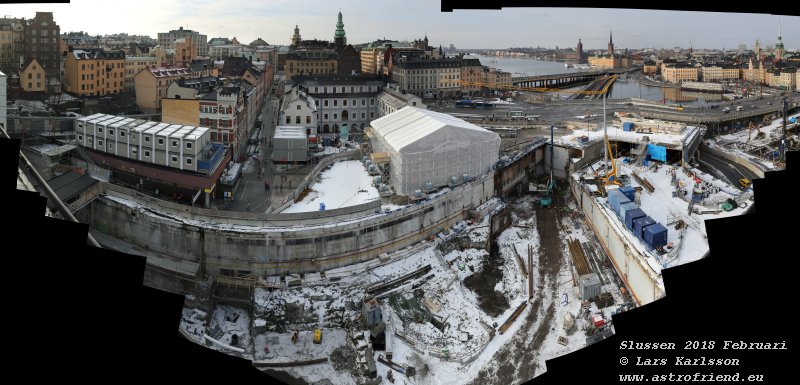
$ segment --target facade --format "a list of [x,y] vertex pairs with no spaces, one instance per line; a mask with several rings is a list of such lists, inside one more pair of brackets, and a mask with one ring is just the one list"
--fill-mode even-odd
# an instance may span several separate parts
[[591,56],[587,59],[590,66],[600,69],[614,69],[623,67],[622,58],[609,56]]
[[46,92],[45,82],[46,74],[44,69],[35,58],[30,58],[22,65],[19,76],[20,76],[20,87],[23,92]]
[[184,68],[149,67],[135,75],[134,80],[137,105],[144,111],[149,113],[153,113],[161,111],[161,99],[167,95],[167,90],[172,82],[183,77],[189,77],[191,73],[189,69]]
[[771,78],[770,86],[778,88],[785,90],[792,90],[796,89],[797,80],[797,76],[796,69],[793,68],[789,69],[784,69],[778,72],[773,73],[772,80]]
[[355,76],[334,76],[319,76],[295,78],[295,84],[302,85],[305,92],[315,100],[317,108],[317,126],[316,133],[327,134],[339,133],[344,125],[351,129],[363,129],[368,126],[370,121],[378,117],[378,108],[377,97],[383,87],[383,81],[377,77]]
[[45,70],[46,74],[45,82],[48,93],[60,93],[62,80],[61,75],[61,53],[59,50],[60,27],[55,23],[52,12],[37,12],[33,20],[28,20],[24,28],[24,56],[26,60],[29,58],[35,58]]
[[0,70],[0,125],[3,129],[7,129],[7,75]]
[[[2,18],[0,21],[0,71],[9,74],[15,74],[21,64],[16,54],[15,49],[15,28],[22,23],[22,19]],[[18,36],[16,40],[21,40]]]
[[705,82],[715,82],[741,79],[740,69],[738,67],[726,65],[720,66],[713,65],[711,66],[707,66],[701,67],[702,73],[702,80]]
[[352,45],[348,45],[338,52],[337,63],[337,68],[336,72],[340,75],[351,76],[361,74],[361,69],[360,54]]
[[89,96],[101,96],[122,93],[125,89],[125,55],[123,51],[117,51],[107,52],[101,49],[83,50],[72,49],[66,53],[65,64],[65,70],[64,91],[73,95],[82,97]]
[[125,92],[135,92],[135,84],[134,80],[136,75],[141,71],[148,67],[156,67],[156,58],[153,56],[126,56],[124,68],[125,70]]
[[183,37],[175,40],[174,46],[175,45],[173,61],[174,65],[184,67],[189,67],[194,60],[197,59],[197,49],[194,45],[193,41],[191,37]]
[[165,49],[175,49],[175,41],[184,38],[191,38],[193,43],[192,52],[192,57],[207,57],[209,52],[208,47],[207,36],[192,30],[184,29],[180,26],[178,30],[172,30],[168,32],[158,33],[158,45]]
[[481,86],[477,84],[466,84],[469,83],[483,83],[483,67],[481,64],[479,59],[475,58],[463,58],[463,55],[460,59],[460,67],[461,71],[460,76],[460,88],[461,92],[466,93],[481,92]]
[[382,73],[382,55],[384,51],[382,47],[376,47],[374,48],[362,48],[360,52],[361,68],[361,73],[366,74],[377,75]]
[[303,128],[306,135],[317,135],[317,106],[313,97],[309,96],[306,92],[301,90],[302,85],[294,85],[284,95],[279,120],[279,124],[298,126]]
[[312,50],[304,50],[290,51],[286,56],[286,60],[284,70],[286,77],[290,78],[297,75],[330,74],[334,74],[338,73],[338,56],[335,51],[323,49],[314,49]]
[[390,83],[384,87],[382,92],[378,96],[378,116],[381,117],[399,110],[407,106],[416,108],[427,109],[427,106],[423,103],[421,98],[413,94],[400,91],[397,85],[398,84]]
[[460,59],[402,59],[393,66],[391,79],[399,85],[400,89],[425,98],[457,97],[461,91],[461,66]]
[[668,82],[677,83],[684,81],[698,81],[698,68],[689,65],[675,64],[671,65],[667,65],[662,68],[662,75],[664,79]]
[[512,78],[511,73],[502,71],[492,67],[484,67],[483,74],[483,83],[487,85],[490,89],[503,88],[509,88],[512,84]]

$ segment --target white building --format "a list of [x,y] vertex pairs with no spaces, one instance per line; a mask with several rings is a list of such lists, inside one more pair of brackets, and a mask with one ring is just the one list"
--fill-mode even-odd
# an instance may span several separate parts
[[387,153],[390,159],[389,184],[393,186],[398,194],[409,195],[429,181],[435,186],[446,186],[453,177],[462,182],[464,173],[470,178],[477,177],[492,170],[499,157],[500,139],[499,135],[480,127],[449,115],[413,107],[404,107],[398,111],[370,122],[373,129],[372,142],[375,151]]
[[300,90],[301,85],[295,85],[284,94],[283,105],[281,109],[281,115],[279,119],[279,124],[299,126],[305,127],[306,134],[312,136],[317,134],[317,104],[314,99],[305,92]]
[[410,93],[401,91],[398,85],[389,83],[385,86],[382,92],[378,96],[378,115],[381,117],[399,110],[407,106],[427,109],[427,107],[422,101],[420,97]]

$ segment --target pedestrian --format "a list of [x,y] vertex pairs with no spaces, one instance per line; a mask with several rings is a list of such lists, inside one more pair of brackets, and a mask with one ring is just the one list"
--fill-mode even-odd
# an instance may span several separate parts
[[251,202],[248,201],[247,204],[246,208],[248,212],[250,210],[251,206]]

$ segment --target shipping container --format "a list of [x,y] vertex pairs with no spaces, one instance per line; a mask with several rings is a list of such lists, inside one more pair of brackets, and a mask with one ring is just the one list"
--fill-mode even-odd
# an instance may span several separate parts
[[631,186],[623,186],[618,189],[619,191],[631,201],[635,201],[635,188]]
[[639,239],[643,241],[642,232],[644,228],[657,222],[648,216],[644,216],[633,221],[633,234]]
[[629,210],[625,212],[625,218],[624,218],[627,229],[634,230],[634,222],[635,220],[646,216],[645,212],[639,208],[633,210]]
[[613,190],[608,191],[607,195],[607,199],[608,203],[611,208],[615,213],[619,211],[619,206],[624,203],[628,203],[631,201],[621,193],[617,188]]
[[590,274],[586,274],[579,277],[579,287],[582,300],[589,300],[596,297],[600,295],[601,291],[601,283],[597,274],[595,272]]
[[664,226],[659,223],[655,223],[643,228],[643,236],[645,243],[649,245],[652,248],[657,248],[663,246],[667,244],[667,230]]
[[625,122],[623,125],[623,131],[633,131],[634,123],[630,122]]
[[619,218],[622,223],[625,223],[626,212],[630,210],[639,209],[639,207],[636,203],[628,201],[628,202],[620,204],[619,210],[617,213]]

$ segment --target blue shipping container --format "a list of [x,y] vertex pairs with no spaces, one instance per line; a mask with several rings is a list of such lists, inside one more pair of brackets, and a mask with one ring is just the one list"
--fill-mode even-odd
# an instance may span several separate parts
[[642,234],[643,229],[648,226],[657,223],[653,219],[648,216],[644,216],[633,221],[633,234],[639,239],[643,241]]
[[631,122],[625,122],[623,125],[623,130],[626,131],[632,131],[633,129],[634,124]]
[[631,210],[638,209],[639,209],[639,207],[636,203],[632,202],[626,202],[628,203],[624,203],[620,204],[620,207],[618,213],[617,213],[622,223],[625,223],[626,212]]
[[618,189],[621,193],[627,197],[630,201],[634,201],[635,197],[635,188],[631,186],[623,186]]
[[643,237],[645,241],[649,246],[653,248],[657,248],[663,246],[667,244],[667,230],[664,226],[659,223],[655,223],[649,226],[648,226],[643,229]]
[[625,224],[628,229],[633,230],[634,221],[639,218],[645,217],[646,215],[644,211],[639,208],[633,210],[629,210],[625,212]]
[[619,210],[619,207],[621,204],[630,202],[630,200],[626,197],[619,191],[615,189],[616,190],[610,190],[607,195],[607,199],[610,207],[616,214]]

